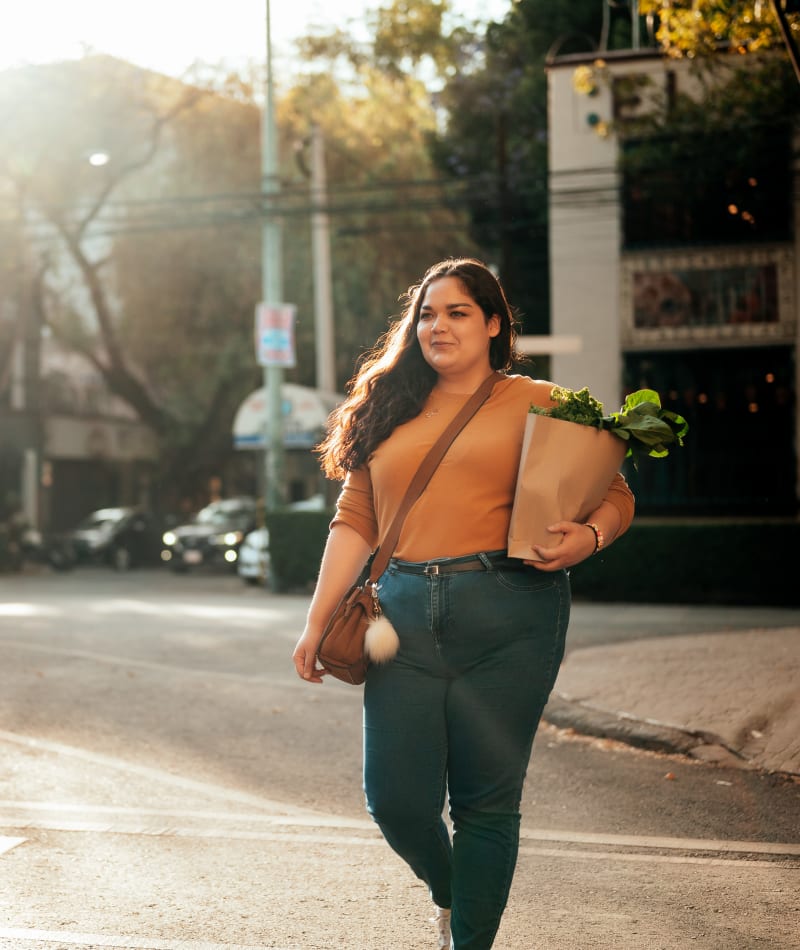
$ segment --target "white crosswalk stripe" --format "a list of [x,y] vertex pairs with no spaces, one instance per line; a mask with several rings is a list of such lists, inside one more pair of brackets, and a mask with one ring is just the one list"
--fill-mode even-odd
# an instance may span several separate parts
[[[56,944],[60,947],[87,947],[118,948],[118,950],[265,950],[265,945],[250,945],[196,941],[170,940],[112,935],[80,933],[21,928],[0,928],[0,948],[17,948],[22,943]],[[271,946],[269,950],[289,950],[291,949]]]

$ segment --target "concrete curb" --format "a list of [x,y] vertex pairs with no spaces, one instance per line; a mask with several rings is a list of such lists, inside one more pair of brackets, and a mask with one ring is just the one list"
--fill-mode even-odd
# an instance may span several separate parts
[[727,745],[721,737],[711,732],[686,730],[670,725],[649,720],[642,720],[623,713],[617,713],[597,708],[585,703],[569,700],[554,691],[544,711],[543,717],[546,722],[559,728],[572,729],[579,734],[610,739],[648,750],[684,755],[739,768],[754,768],[751,764],[734,749]]

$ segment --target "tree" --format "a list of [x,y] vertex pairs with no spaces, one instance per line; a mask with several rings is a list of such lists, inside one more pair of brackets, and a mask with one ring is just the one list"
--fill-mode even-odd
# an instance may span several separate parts
[[[294,147],[301,157],[312,122],[320,126],[325,142],[331,226],[338,379],[341,385],[352,375],[354,361],[387,328],[387,318],[399,311],[398,296],[434,262],[446,256],[479,253],[479,244],[471,237],[463,191],[458,182],[441,179],[427,149],[436,126],[437,114],[427,83],[417,73],[418,66],[435,85],[436,61],[444,65],[447,40],[437,29],[445,4],[395,3],[401,14],[394,31],[389,7],[378,11],[374,39],[360,44],[341,30],[305,38],[299,45],[306,67],[280,101],[279,122],[286,151],[282,161],[288,180],[291,173],[290,152]],[[305,317],[312,312],[308,234],[308,197],[306,181],[298,180],[296,169],[283,199],[290,212],[286,218],[286,243],[293,251],[286,258],[286,287],[299,307],[298,346],[303,352],[313,349],[313,326]],[[417,13],[424,18],[425,30],[417,34]]]
[[[555,4],[548,0],[519,0],[503,22],[481,30],[455,16],[448,0],[390,0],[376,9],[368,21],[369,39],[358,43],[342,29],[304,38],[299,48],[310,69],[337,90],[334,98],[326,98],[317,86],[310,99],[327,102],[327,108],[341,111],[338,121],[350,121],[346,104],[365,103],[383,101],[397,118],[396,133],[417,139],[422,131],[427,153],[417,151],[417,181],[425,167],[442,181],[437,199],[442,205],[457,208],[466,224],[453,247],[467,246],[499,270],[511,297],[520,307],[527,332],[546,332],[549,322],[547,234],[547,127],[546,58],[555,49],[563,53],[595,47],[602,31],[602,7],[594,0]],[[624,45],[630,34],[630,24],[616,19],[611,44]],[[370,121],[386,122],[386,117],[377,110]],[[336,137],[335,123],[328,132]]]
[[655,35],[662,48],[671,55],[684,56],[710,55],[719,51],[721,44],[725,44],[732,52],[741,53],[762,51],[780,46],[783,40],[776,9],[788,15],[787,19],[795,36],[800,32],[800,10],[795,0],[775,0],[775,4],[758,0],[640,0],[639,6],[642,14],[658,18],[659,24]]
[[[437,165],[445,175],[474,182],[467,199],[471,218],[471,233],[486,257],[498,267],[511,298],[521,309],[527,333],[547,333],[549,326],[549,304],[547,142],[548,129],[546,63],[549,55],[595,49],[602,25],[602,6],[594,0],[555,4],[549,0],[521,0],[513,5],[504,22],[491,25],[485,35],[461,50],[462,63],[448,80],[437,101],[445,119],[431,143]],[[612,43],[625,43],[625,23],[617,23]]]
[[[789,209],[781,198],[789,190],[792,141],[800,119],[800,92],[792,72],[792,62],[780,54],[782,36],[774,9],[767,4],[730,0],[697,0],[693,3],[641,0],[641,12],[659,16],[659,26],[654,34],[668,56],[691,59],[692,90],[663,100],[658,108],[620,131],[628,140],[637,139],[635,148],[629,148],[624,169],[650,176],[659,168],[700,168],[708,181],[730,180],[737,175],[758,180],[759,186],[773,189],[762,202],[764,212],[755,216],[762,224]],[[688,181],[675,186],[685,199],[692,190]],[[794,32],[800,31],[800,15],[789,16]],[[797,5],[794,0],[776,0],[781,6]],[[696,175],[695,189],[705,189]],[[765,163],[773,165],[768,173]]]
[[[295,156],[316,120],[327,137],[340,384],[351,375],[355,358],[385,329],[387,316],[397,309],[397,295],[433,261],[448,254],[474,253],[463,213],[437,183],[425,146],[435,119],[423,82],[366,68],[350,88],[313,69],[279,99],[282,191],[277,206],[264,208],[259,186],[259,115],[249,84],[234,77],[205,75],[214,92],[144,72],[117,61],[93,57],[77,63],[15,72],[0,83],[0,115],[9,134],[0,153],[0,189],[25,207],[25,235],[31,252],[45,267],[48,324],[64,345],[83,355],[160,439],[160,480],[181,494],[231,451],[231,419],[243,396],[261,381],[252,350],[253,305],[260,298],[260,229],[264,213],[279,213],[284,223],[285,296],[299,305],[298,366],[287,374],[289,380],[314,385],[308,183]],[[104,167],[90,167],[86,156],[100,146],[111,158]]]
[[[28,255],[35,257],[46,278],[46,321],[61,343],[82,354],[102,375],[110,391],[123,399],[160,440],[160,479],[178,493],[208,466],[216,466],[230,450],[230,424],[237,404],[254,382],[254,372],[241,371],[252,364],[252,314],[258,286],[257,223],[261,211],[253,197],[258,181],[258,111],[106,57],[90,57],[78,62],[26,68],[6,74],[0,88],[0,116],[5,132],[0,160],[0,188],[22,211]],[[94,168],[87,159],[102,148],[109,164]],[[236,221],[243,206],[251,213]]]

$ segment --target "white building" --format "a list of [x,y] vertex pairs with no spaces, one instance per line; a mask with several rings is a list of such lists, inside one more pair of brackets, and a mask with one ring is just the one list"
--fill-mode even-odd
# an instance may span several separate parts
[[[800,205],[789,135],[755,125],[679,142],[668,138],[651,149],[650,170],[621,164],[621,157],[643,139],[633,140],[631,118],[693,87],[690,63],[665,59],[657,50],[561,56],[549,65],[550,228],[552,332],[556,339],[579,338],[579,346],[553,355],[552,378],[575,389],[587,385],[609,410],[618,408],[625,393],[645,386],[658,390],[666,407],[685,415],[691,427],[686,447],[632,475],[642,511],[653,514],[790,515],[797,514],[797,353],[800,288]],[[651,162],[660,145],[666,158]]]

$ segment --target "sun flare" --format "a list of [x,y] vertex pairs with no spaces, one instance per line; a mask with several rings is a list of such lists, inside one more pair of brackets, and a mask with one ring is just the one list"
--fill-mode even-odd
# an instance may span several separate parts
[[[140,0],[136,4],[112,3],[105,0],[31,0],[17,5],[0,32],[0,69],[18,65],[78,58],[88,52],[106,53],[161,72],[179,76],[196,61],[233,66],[262,61],[266,44],[266,13],[268,0],[229,0],[223,5],[200,5],[192,0]],[[291,57],[293,40],[315,28],[333,27],[356,28],[364,21],[366,12],[378,6],[380,0],[338,0],[335,5],[318,0],[270,0],[270,14],[274,56],[287,60]],[[511,5],[511,0],[453,0],[454,11],[470,19],[502,18]]]

